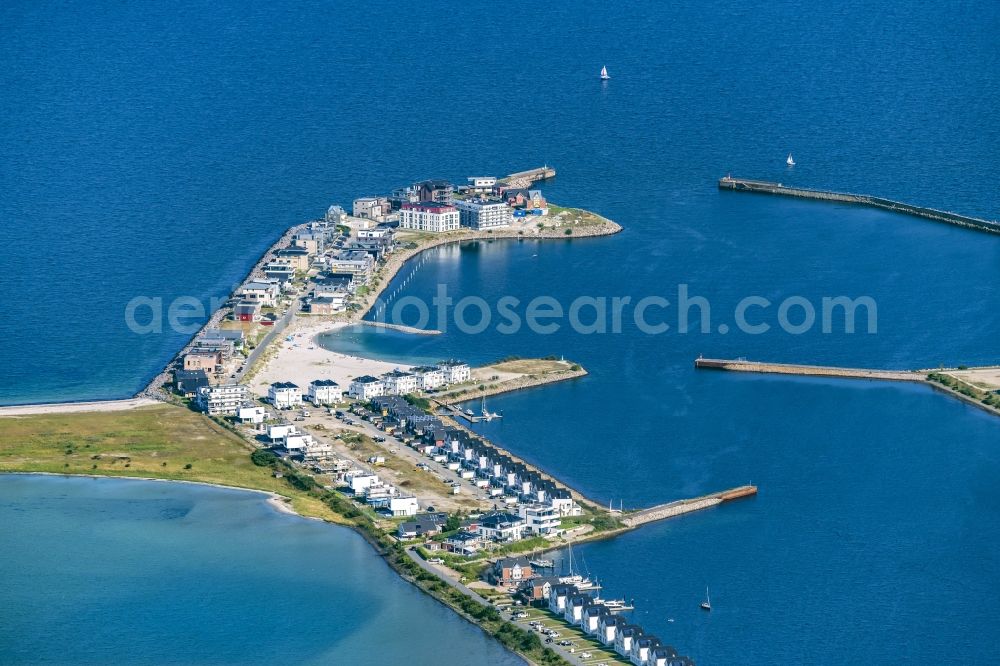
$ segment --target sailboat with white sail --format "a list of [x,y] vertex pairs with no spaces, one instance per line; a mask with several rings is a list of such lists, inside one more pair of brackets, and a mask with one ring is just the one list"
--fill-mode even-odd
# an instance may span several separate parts
[[607,70],[606,66],[602,66],[602,68],[600,74],[600,79],[605,81],[610,79],[611,78],[607,71]]
[[711,611],[712,608],[710,600],[709,591],[708,587],[706,585],[706,597],[705,601],[700,604],[700,609],[707,611]]
[[790,167],[792,167],[796,164],[791,153],[789,153],[786,159],[786,165]]
[[488,411],[486,404],[485,397],[484,395],[481,402],[481,418],[486,421],[490,421],[496,418],[501,418],[502,415],[498,413]]

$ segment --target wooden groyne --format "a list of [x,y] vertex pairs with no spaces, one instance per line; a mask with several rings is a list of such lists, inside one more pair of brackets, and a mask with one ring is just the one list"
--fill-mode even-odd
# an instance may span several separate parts
[[946,211],[923,207],[874,196],[785,186],[779,183],[726,176],[717,181],[719,189],[735,191],[778,195],[867,206],[951,224],[971,229],[1000,234],[1000,222],[987,220]]
[[727,490],[689,499],[678,500],[648,508],[626,516],[622,519],[622,523],[631,529],[647,523],[661,520],[709,508],[725,502],[756,495],[758,491],[757,486],[751,485],[745,485]]
[[711,369],[741,372],[852,378],[858,378],[879,380],[920,382],[926,380],[926,373],[910,371],[898,371],[795,364],[771,363],[739,359],[735,360],[699,358],[695,360],[695,367],[699,369]]

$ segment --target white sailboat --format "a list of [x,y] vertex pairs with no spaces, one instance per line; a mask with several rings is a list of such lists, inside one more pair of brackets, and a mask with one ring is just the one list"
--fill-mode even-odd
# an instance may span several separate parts
[[602,68],[600,74],[600,79],[603,80],[608,80],[611,78],[607,71],[607,70],[606,66],[602,66]]
[[711,605],[710,601],[709,590],[706,585],[706,600],[700,604],[700,608],[707,611],[711,611]]
[[483,396],[481,404],[481,417],[483,420],[490,421],[495,418],[500,418],[501,414],[489,412],[486,407],[485,396]]
[[795,166],[795,162],[791,153],[789,153],[786,159],[786,165],[790,167]]

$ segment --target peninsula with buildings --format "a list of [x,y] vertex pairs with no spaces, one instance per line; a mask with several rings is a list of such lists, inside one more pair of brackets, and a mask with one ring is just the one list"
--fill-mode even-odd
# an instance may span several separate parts
[[[316,336],[349,325],[380,325],[363,319],[407,259],[440,244],[492,239],[596,237],[620,232],[618,224],[587,211],[553,205],[532,184],[555,175],[554,168],[543,167],[502,178],[472,177],[458,188],[443,180],[422,181],[381,196],[355,198],[349,209],[331,205],[323,218],[290,228],[260,259],[245,280],[174,359],[133,400],[77,405],[0,408],[0,416],[9,419],[10,442],[0,437],[0,470],[129,476],[210,482],[272,491],[280,506],[357,529],[401,575],[484,629],[532,663],[631,663],[640,666],[685,666],[694,662],[624,617],[632,607],[622,599],[603,599],[599,584],[575,570],[558,571],[545,554],[584,540],[611,537],[642,525],[756,494],[751,485],[638,510],[603,506],[467,428],[468,423],[504,417],[488,409],[488,396],[581,377],[587,370],[568,360],[506,358],[477,368],[458,358],[408,365],[350,356],[323,349]],[[86,432],[85,444],[75,443],[74,434]]]

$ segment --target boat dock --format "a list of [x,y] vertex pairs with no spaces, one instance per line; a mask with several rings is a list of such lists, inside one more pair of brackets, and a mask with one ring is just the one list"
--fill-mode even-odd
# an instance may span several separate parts
[[738,359],[734,360],[697,358],[695,362],[695,368],[756,373],[853,378],[894,381],[925,381],[926,372],[882,370],[794,364],[772,363]]
[[644,524],[670,518],[715,506],[722,503],[756,495],[758,491],[757,486],[751,485],[745,485],[727,490],[689,499],[678,500],[648,508],[626,516],[621,520],[628,528],[634,528]]
[[719,189],[740,192],[761,193],[868,206],[942,222],[980,231],[1000,233],[1000,222],[987,220],[946,211],[942,211],[869,195],[845,193],[786,186],[780,183],[726,176],[717,181]]
[[487,420],[486,418],[467,413],[456,406],[439,400],[432,400],[432,402],[446,414],[454,419],[460,418],[470,423],[477,423],[481,421]]

